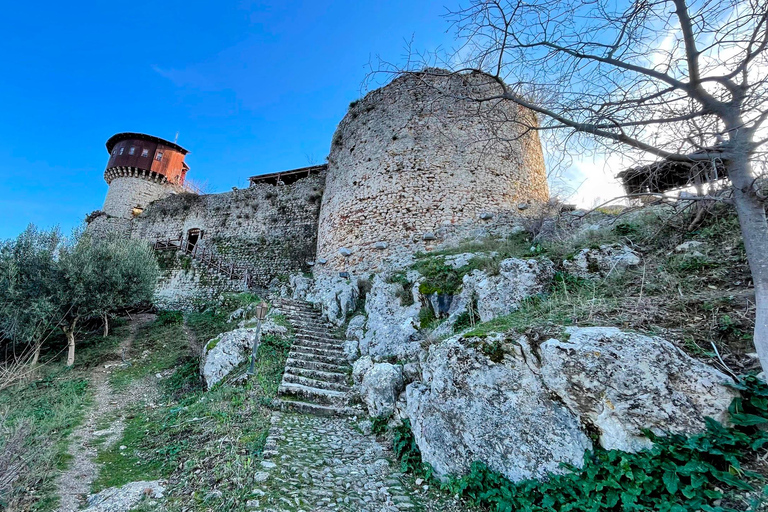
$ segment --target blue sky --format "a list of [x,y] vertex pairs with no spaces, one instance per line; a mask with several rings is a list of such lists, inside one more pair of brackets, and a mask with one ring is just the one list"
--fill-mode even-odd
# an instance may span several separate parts
[[102,176],[108,156],[104,144],[114,132],[141,131],[173,140],[178,131],[178,142],[189,150],[190,177],[214,192],[247,185],[247,176],[321,163],[328,153],[333,132],[352,101],[361,96],[368,60],[378,54],[396,61],[404,52],[404,41],[414,36],[416,45],[429,49],[451,41],[442,3],[403,1],[373,2],[171,2],[18,2],[0,16],[0,101],[0,239],[16,236],[30,222],[45,228],[58,224],[66,232],[80,223],[86,214],[101,207],[107,188]]

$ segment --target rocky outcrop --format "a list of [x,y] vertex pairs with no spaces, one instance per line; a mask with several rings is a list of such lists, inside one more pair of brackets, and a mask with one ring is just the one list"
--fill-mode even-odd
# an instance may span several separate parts
[[591,278],[606,277],[611,274],[639,265],[641,261],[640,255],[628,246],[619,244],[603,245],[598,248],[586,248],[577,253],[572,260],[563,260],[563,266],[570,274],[584,278]]
[[402,367],[388,363],[376,363],[363,376],[360,388],[360,393],[371,417],[388,417],[393,414],[398,396],[403,389],[404,383],[402,371]]
[[[658,434],[673,433],[691,434],[705,430],[704,417],[710,417],[725,423],[728,407],[736,392],[724,385],[731,381],[726,375],[688,356],[664,339],[603,327],[567,328],[559,339],[548,339],[535,351],[524,337],[512,340],[501,334],[480,338],[453,337],[431,347],[421,362],[421,379],[406,387],[406,412],[424,460],[433,466],[438,475],[462,474],[474,460],[481,460],[514,481],[529,478],[541,478],[550,472],[557,472],[559,461],[580,466],[584,450],[591,448],[583,429],[590,427],[597,432],[601,447],[633,452],[650,447],[652,442],[642,432],[646,429]],[[482,352],[483,347],[496,347],[493,361]]]
[[346,320],[348,315],[356,310],[359,291],[356,279],[347,279],[333,275],[319,275],[314,279],[298,275],[292,275],[289,281],[293,299],[303,300],[321,307],[323,317],[335,325],[342,325]]
[[498,275],[489,275],[486,271],[475,270],[463,277],[462,288],[459,294],[452,303],[447,321],[440,325],[436,331],[436,335],[450,334],[456,321],[473,306],[478,321],[486,321],[509,314],[519,308],[525,299],[545,291],[554,274],[554,265],[550,260],[508,258],[500,262]]
[[581,466],[584,450],[591,448],[590,440],[582,431],[577,417],[558,401],[553,399],[521,350],[507,358],[503,364],[493,362],[478,350],[469,346],[473,341],[454,337],[431,347],[421,364],[423,381],[409,384],[406,390],[407,413],[424,461],[432,465],[437,475],[460,474],[466,471],[472,462],[479,460],[514,481],[530,478],[543,478],[549,473],[561,471],[559,464],[563,462]]
[[[257,329],[253,327],[246,327],[233,330],[222,334],[208,341],[203,348],[200,370],[207,389],[209,389],[224,378],[233,370],[248,360],[252,351],[253,345],[257,335]],[[268,318],[263,322],[261,330],[262,334],[286,335],[288,331],[286,327],[275,324],[272,318]]]
[[418,316],[421,305],[418,299],[418,286],[414,285],[411,291],[413,301],[412,305],[402,305],[401,300],[397,295],[400,284],[387,283],[381,275],[376,275],[373,281],[371,289],[368,293],[365,305],[367,319],[363,336],[360,340],[359,346],[361,354],[376,357],[394,356],[403,359],[413,358],[420,350],[419,341],[423,338],[419,332]]
[[634,333],[623,332],[615,327],[567,328],[567,338],[547,340],[540,348],[542,378],[547,387],[559,396],[570,409],[597,428],[600,433],[600,443],[604,448],[637,451],[652,445],[642,432],[644,428],[660,435],[666,432],[690,434],[705,429],[703,419],[708,416],[724,423],[734,391],[722,384],[731,381],[728,376],[686,355],[671,343],[663,339]]

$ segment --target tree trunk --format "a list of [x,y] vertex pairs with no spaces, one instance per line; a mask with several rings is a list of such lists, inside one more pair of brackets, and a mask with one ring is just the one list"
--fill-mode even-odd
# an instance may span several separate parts
[[753,179],[750,162],[746,151],[738,151],[737,156],[727,162],[729,177],[733,186],[734,202],[737,211],[747,258],[754,284],[756,303],[756,313],[754,337],[754,343],[763,370],[768,376],[768,223],[766,219],[765,206],[753,192],[752,187]]
[[74,363],[75,355],[75,336],[74,336],[76,324],[80,318],[76,316],[70,325],[62,328],[65,334],[67,339],[68,347],[67,366],[71,367]]
[[40,351],[41,353],[42,342],[38,342],[35,346],[33,357],[31,361],[31,364],[33,367],[37,365],[39,361]]
[[103,313],[104,326],[103,333],[103,337],[106,338],[109,334],[109,326],[108,313]]

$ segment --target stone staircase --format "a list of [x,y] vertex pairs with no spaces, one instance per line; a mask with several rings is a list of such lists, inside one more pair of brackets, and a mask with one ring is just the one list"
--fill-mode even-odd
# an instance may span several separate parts
[[317,311],[308,303],[291,299],[281,298],[275,300],[275,304],[285,315],[294,328],[295,340],[288,357],[275,405],[281,410],[298,412],[324,416],[349,415],[361,414],[362,410],[350,406],[348,393],[350,389],[349,382],[350,368],[343,351],[342,340],[336,338]]

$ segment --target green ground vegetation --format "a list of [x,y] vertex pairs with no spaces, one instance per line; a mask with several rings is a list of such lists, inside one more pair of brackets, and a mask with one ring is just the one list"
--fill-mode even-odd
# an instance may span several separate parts
[[[456,293],[465,274],[477,269],[493,274],[500,261],[509,257],[547,257],[556,264],[554,278],[545,293],[528,299],[517,311],[486,323],[474,322],[469,313],[458,321],[457,332],[470,329],[469,334],[476,335],[513,330],[520,333],[566,325],[607,325],[662,335],[675,341],[692,355],[717,360],[713,344],[735,372],[744,373],[755,368],[755,360],[745,355],[754,351],[751,340],[754,323],[754,303],[749,272],[736,216],[731,208],[722,205],[712,208],[694,230],[689,230],[694,213],[676,213],[666,209],[650,209],[623,215],[600,216],[600,228],[573,235],[573,229],[562,228],[536,242],[529,234],[523,233],[504,239],[492,239],[469,242],[451,250],[421,255],[413,267],[424,275],[421,293]],[[571,259],[582,250],[616,243],[627,245],[642,255],[643,261],[640,266],[595,279],[582,279],[566,273],[563,261]],[[466,252],[472,250],[478,254],[464,267],[453,269],[443,262],[446,255]],[[686,241],[702,242],[696,253],[677,253],[674,248]]]
[[[208,509],[225,510],[241,510],[256,485],[252,480],[268,433],[271,401],[276,395],[291,342],[291,337],[263,335],[256,361],[257,375],[243,384],[235,384],[229,381],[221,382],[208,392],[203,389],[199,380],[197,360],[183,357],[187,340],[181,323],[164,325],[156,321],[137,336],[135,351],[150,354],[135,365],[144,367],[126,369],[124,375],[133,379],[159,372],[173,372],[169,377],[161,380],[159,405],[154,407],[138,404],[129,416],[122,439],[109,448],[101,450],[97,458],[103,469],[93,487],[94,491],[139,479],[164,478],[169,480],[169,492],[164,504],[166,510]],[[187,326],[194,337],[204,341],[234,327],[226,321],[234,303],[187,315]]]
[[55,493],[55,479],[70,462],[68,451],[72,433],[82,422],[92,402],[92,392],[88,379],[89,369],[113,359],[114,350],[129,332],[124,321],[115,318],[111,334],[105,338],[98,334],[84,335],[81,344],[82,350],[75,367],[67,368],[56,349],[65,346],[66,342],[62,337],[51,337],[47,350],[42,353],[40,366],[26,379],[22,380],[0,392],[0,476],[14,479],[6,486],[0,486],[0,509],[43,511],[55,510],[59,500]]

